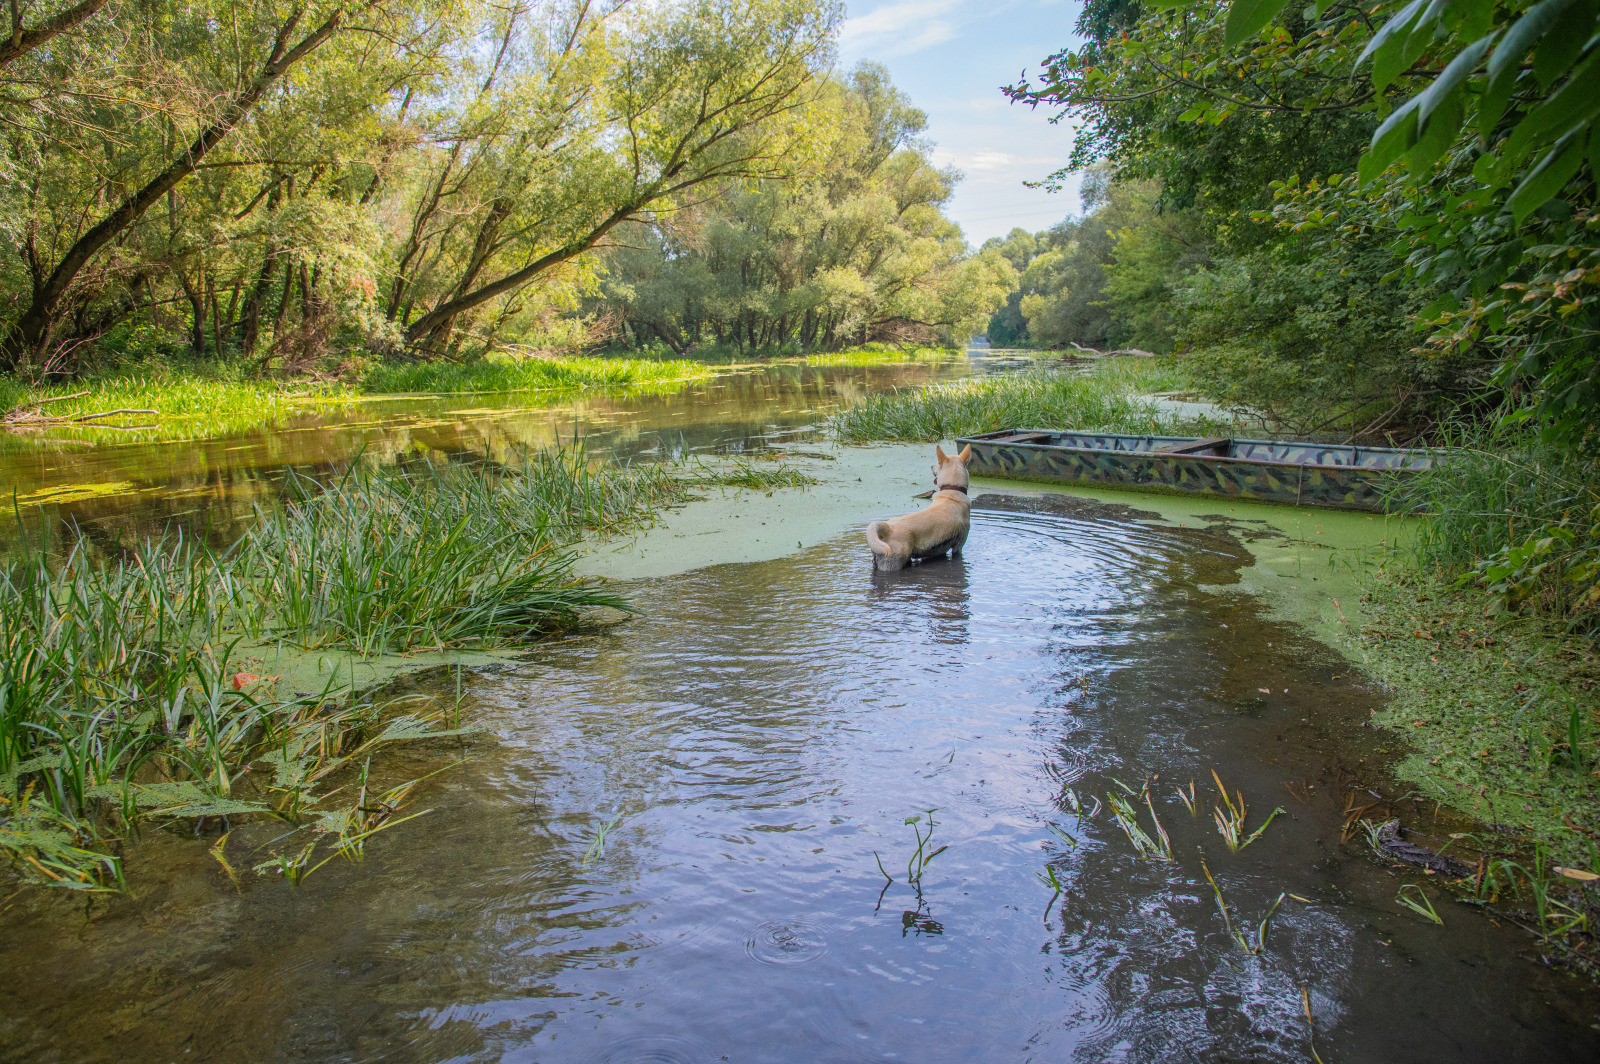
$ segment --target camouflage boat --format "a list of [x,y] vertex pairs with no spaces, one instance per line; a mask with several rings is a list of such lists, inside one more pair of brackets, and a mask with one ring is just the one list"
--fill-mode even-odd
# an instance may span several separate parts
[[1396,478],[1432,467],[1443,455],[1435,451],[1224,438],[1171,437],[1008,429],[959,439],[956,446],[972,445],[971,473],[978,476],[1087,483],[1122,489],[1215,496],[1294,505],[1385,512],[1384,497]]

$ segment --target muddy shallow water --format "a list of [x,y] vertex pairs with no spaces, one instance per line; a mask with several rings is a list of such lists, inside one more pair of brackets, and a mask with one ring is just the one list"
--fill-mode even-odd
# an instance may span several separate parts
[[[22,1061],[1306,1061],[1591,1061],[1600,1056],[1600,997],[1591,986],[1530,961],[1524,936],[1438,898],[1442,929],[1395,905],[1397,878],[1340,835],[1344,787],[1380,772],[1379,735],[1361,725],[1381,698],[1331,652],[1266,617],[1235,585],[1250,552],[1229,527],[1171,528],[1127,508],[1056,496],[1032,499],[980,496],[965,558],[874,575],[854,531],[778,561],[722,565],[631,585],[638,619],[554,643],[466,680],[469,707],[488,730],[417,801],[434,812],[375,840],[363,865],[334,862],[299,886],[248,874],[236,893],[204,851],[212,840],[148,831],[129,862],[138,897],[91,904],[29,893],[12,898],[0,945],[0,1057]],[[1208,810],[1213,769],[1249,802],[1251,830],[1278,804],[1286,810],[1252,846],[1230,854],[1205,811],[1193,818],[1172,792],[1192,778]],[[1121,781],[1137,790],[1148,776],[1176,860],[1140,860],[1103,803]],[[1249,941],[1276,896],[1287,893],[1256,956],[1230,938],[1200,864],[1202,855]],[[279,830],[260,824],[229,839],[236,865]],[[933,817],[932,858],[915,887],[906,868]],[[423,772],[455,756],[444,745],[389,770]],[[599,827],[621,813],[602,850],[584,861]],[[1048,864],[1065,890],[1057,900],[1039,878]],[[1417,806],[1407,820],[1428,829],[1433,810]]]

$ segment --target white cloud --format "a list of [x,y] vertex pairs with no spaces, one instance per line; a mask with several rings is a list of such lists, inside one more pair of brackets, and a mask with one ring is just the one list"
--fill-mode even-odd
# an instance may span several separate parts
[[842,51],[853,55],[892,56],[907,55],[955,38],[958,24],[942,16],[960,6],[959,0],[935,0],[931,2],[911,1],[884,5],[865,14],[847,19],[841,28],[840,37]]
[[966,161],[965,168],[976,171],[985,171],[1009,168],[1017,161],[1016,157],[1007,153],[992,151],[977,151]]

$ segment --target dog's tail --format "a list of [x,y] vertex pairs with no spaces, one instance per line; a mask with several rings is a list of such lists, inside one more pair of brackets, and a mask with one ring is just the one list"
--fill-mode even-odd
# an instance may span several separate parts
[[881,537],[888,534],[890,527],[888,522],[879,521],[869,524],[866,529],[866,537],[870,548],[877,554],[888,554],[892,552],[892,547]]

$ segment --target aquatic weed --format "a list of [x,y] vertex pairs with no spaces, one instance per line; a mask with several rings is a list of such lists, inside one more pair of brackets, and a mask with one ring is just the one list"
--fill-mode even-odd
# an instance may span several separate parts
[[1439,926],[1443,926],[1443,921],[1435,909],[1431,901],[1421,887],[1414,883],[1407,882],[1400,887],[1395,897],[1395,901]]
[[607,837],[611,830],[615,828],[625,814],[619,810],[610,820],[602,823],[597,827],[595,836],[584,853],[581,862],[581,867],[587,869],[593,861],[599,858],[604,852]]
[[1200,860],[1205,877],[1212,888],[1228,934],[1244,951],[1252,956],[1259,956],[1266,951],[1266,937],[1268,925],[1287,895],[1281,892],[1269,907],[1266,913],[1257,925],[1253,943],[1248,935],[1234,925],[1231,913],[1220,888],[1210,871],[1202,850]]
[[1247,811],[1241,791],[1231,796],[1214,769],[1213,777],[1216,782],[1223,805],[1213,808],[1213,817],[1219,832],[1232,852],[1236,852],[1257,840],[1277,816],[1285,812],[1282,807],[1275,808],[1265,821],[1252,834],[1244,835]]
[[1138,814],[1127,800],[1120,795],[1108,794],[1107,799],[1115,818],[1141,857],[1169,862],[1173,860],[1171,842],[1154,808],[1147,779],[1142,792],[1135,792],[1119,780],[1112,780],[1130,796],[1142,797],[1152,819],[1155,835],[1148,834],[1140,823]]

